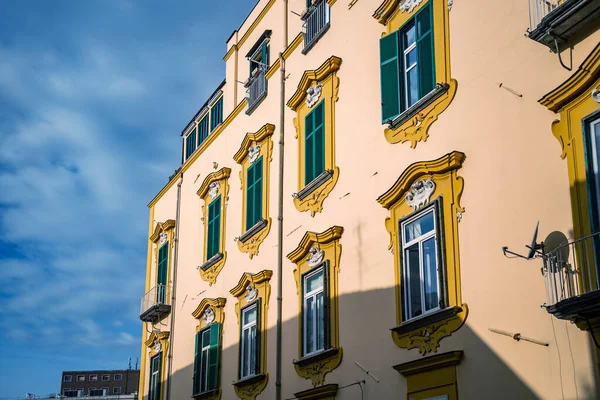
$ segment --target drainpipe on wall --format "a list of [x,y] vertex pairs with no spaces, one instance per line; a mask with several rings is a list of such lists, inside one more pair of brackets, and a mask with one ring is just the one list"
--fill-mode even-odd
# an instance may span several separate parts
[[175,230],[174,245],[173,268],[173,274],[171,294],[171,312],[169,341],[167,361],[168,365],[166,387],[166,393],[165,400],[169,400],[171,391],[172,358],[174,339],[174,335],[176,304],[177,271],[178,259],[178,244],[179,238],[180,218],[181,196],[181,188],[183,181],[183,173],[180,173],[180,178],[177,184],[177,198],[176,209]]
[[[279,53],[280,65],[281,87],[280,96],[280,123],[279,130],[280,134],[279,143],[278,210],[278,238],[277,271],[277,314],[276,337],[276,400],[282,400],[281,389],[282,381],[282,277],[283,249],[283,204],[284,164],[285,98],[285,60],[282,52]],[[288,47],[288,1],[284,0],[284,36],[283,51]]]

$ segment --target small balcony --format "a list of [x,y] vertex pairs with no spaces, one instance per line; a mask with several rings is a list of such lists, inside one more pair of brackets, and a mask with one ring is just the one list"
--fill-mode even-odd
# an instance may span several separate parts
[[151,289],[143,296],[141,300],[140,319],[145,322],[156,322],[161,320],[171,313],[171,307],[170,303],[171,299],[171,286],[160,284]]
[[330,8],[327,0],[318,0],[313,2],[313,6],[305,10],[302,16],[303,24],[303,29],[304,47],[301,53],[306,54],[326,32],[330,26]]
[[600,284],[599,280],[600,258],[600,231],[582,238],[562,244],[551,251],[543,255],[544,265],[542,269],[545,281],[546,299],[544,306],[548,312],[558,318],[572,321],[585,320],[600,316]]
[[267,69],[261,66],[254,70],[255,72],[252,77],[249,78],[246,84],[248,96],[248,109],[246,110],[246,114],[251,114],[253,110],[257,108],[258,106],[267,95],[267,80],[265,74]]
[[530,26],[526,33],[528,37],[548,47],[554,52],[562,50],[570,46],[571,40],[577,41],[598,28],[597,22],[600,18],[600,0],[529,0],[529,14]]

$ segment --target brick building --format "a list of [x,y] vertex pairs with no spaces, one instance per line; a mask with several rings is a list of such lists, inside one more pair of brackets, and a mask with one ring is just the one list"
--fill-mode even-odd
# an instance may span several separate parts
[[104,370],[82,371],[63,371],[61,382],[61,394],[67,397],[102,396],[127,394],[131,394],[137,391],[139,380],[139,370],[132,370]]

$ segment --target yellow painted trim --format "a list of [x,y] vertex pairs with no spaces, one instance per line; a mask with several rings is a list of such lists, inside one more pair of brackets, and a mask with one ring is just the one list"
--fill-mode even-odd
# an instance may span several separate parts
[[[335,104],[339,99],[338,93],[340,81],[336,74],[343,61],[338,57],[332,56],[315,70],[308,70],[304,72],[298,84],[297,89],[287,103],[288,107],[297,113],[293,121],[296,132],[296,137],[299,141],[298,150],[298,191],[305,187],[305,151],[304,147],[305,141],[305,116],[323,100],[325,108],[324,132],[325,142],[325,170],[333,171],[333,176],[302,200],[294,196],[294,204],[297,210],[302,212],[309,211],[312,217],[323,210],[323,203],[332,191],[338,181],[340,171],[335,159]],[[307,88],[313,85],[322,84],[320,99],[310,108],[305,101]]]
[[234,52],[238,51],[238,46],[235,44],[233,44],[229,49],[223,58],[224,61],[228,61],[228,60],[230,57]]
[[448,400],[457,400],[457,378],[456,367],[462,359],[463,355],[463,351],[453,351],[397,365],[392,367],[407,378],[407,398],[410,399],[420,400],[444,395],[448,396]]
[[[300,32],[282,53],[284,60],[287,60],[296,49],[303,41],[303,36]],[[268,70],[265,75],[267,79],[270,79],[274,74],[280,67],[280,60],[278,57],[277,60],[272,64]]]
[[270,181],[270,166],[272,161],[273,143],[271,138],[275,128],[273,124],[266,124],[255,133],[250,133],[246,134],[238,151],[233,158],[242,167],[239,176],[241,184],[242,196],[242,212],[241,231],[245,233],[246,223],[247,181],[247,171],[251,164],[248,154],[250,146],[260,146],[259,154],[256,159],[263,157],[262,207],[262,219],[267,221],[266,225],[245,242],[237,239],[237,244],[240,251],[248,254],[250,259],[259,254],[259,247],[269,234],[272,220],[269,215]]
[[199,303],[197,307],[192,314],[194,318],[199,320],[199,325],[196,331],[199,331],[207,326],[205,322],[202,318],[203,315],[208,308],[213,308],[215,316],[214,322],[217,322],[223,324],[224,322],[224,307],[226,303],[226,298],[219,297],[214,299],[205,298]]
[[458,306],[463,310],[456,315],[403,334],[392,331],[392,337],[397,346],[407,349],[418,348],[422,355],[432,351],[436,353],[441,339],[450,335],[464,324],[468,314],[468,306],[462,303],[458,230],[459,218],[465,211],[460,202],[464,186],[464,179],[456,174],[461,167],[466,157],[463,153],[455,151],[435,160],[414,163],[407,167],[390,189],[380,196],[377,200],[382,206],[390,211],[390,215],[385,221],[385,226],[390,236],[390,242],[388,248],[392,249],[394,262],[395,288],[397,325],[402,323],[401,269],[400,260],[397,255],[401,253],[400,234],[397,221],[415,212],[405,199],[413,184],[422,179],[432,179],[435,184],[435,190],[430,197],[430,201],[442,197],[441,209],[443,224],[440,238],[444,246],[444,253],[447,303],[448,307]]
[[[566,159],[569,179],[574,238],[580,238],[592,234],[587,179],[583,125],[581,121],[600,109],[600,105],[591,98],[592,89],[600,89],[600,44],[598,44],[573,75],[557,88],[538,101],[550,110],[560,114],[560,120],[555,120],[552,124],[552,131],[561,146],[561,158]],[[594,289],[597,271],[592,267],[591,271],[581,271],[581,278],[579,284],[583,293]],[[579,254],[576,256],[591,259],[595,258],[590,247],[590,254]],[[580,264],[588,266],[587,261]]]
[[220,184],[217,193],[214,198],[221,196],[220,233],[220,251],[223,255],[222,259],[217,262],[205,271],[198,267],[201,279],[209,283],[209,287],[216,282],[217,277],[224,266],[227,258],[227,253],[225,249],[226,231],[226,205],[228,201],[229,187],[228,179],[231,172],[230,168],[225,167],[210,174],[205,178],[196,194],[203,200],[202,209],[202,220],[204,227],[204,252],[203,261],[207,262],[208,238],[208,206],[213,199],[209,193],[209,185],[214,182]]
[[[138,389],[138,393],[143,397],[145,387],[146,357],[146,349],[144,344],[147,334],[148,323],[144,322],[142,324],[142,336],[140,371]],[[147,262],[146,269],[145,294],[150,288],[152,256],[152,241],[148,238],[147,249]],[[152,206],[149,211],[148,237],[151,236],[154,224],[154,207]]]
[[[213,130],[207,138],[191,156],[185,162],[181,167],[180,173],[186,172],[191,166],[229,125],[240,113],[247,105],[247,100],[244,98],[235,108],[223,122],[223,123]],[[171,187],[176,183],[179,178],[179,173],[173,177],[153,199],[148,205],[148,207],[154,206]]]
[[262,298],[260,314],[261,318],[260,325],[261,329],[260,336],[260,347],[261,351],[260,360],[260,369],[259,373],[264,374],[264,378],[257,382],[253,382],[247,385],[235,385],[234,390],[239,398],[245,400],[253,400],[265,389],[268,382],[267,365],[267,335],[269,302],[271,290],[270,280],[272,276],[273,272],[269,270],[264,270],[256,274],[244,273],[236,286],[230,292],[238,301],[235,306],[235,310],[238,321],[238,327],[241,323],[241,310],[249,304],[255,301],[248,302],[246,295],[248,287],[253,286],[258,292],[257,298]]
[[447,91],[428,105],[424,107],[414,116],[395,129],[385,128],[384,133],[386,140],[391,144],[409,142],[412,149],[420,142],[424,142],[428,139],[430,126],[437,120],[439,116],[451,103],[456,93],[458,82],[451,78],[450,63],[449,20],[449,13],[447,0],[424,0],[411,12],[404,12],[399,9],[400,0],[385,0],[374,13],[374,17],[387,27],[382,37],[398,30],[423,7],[431,2],[433,15],[433,27],[436,77],[436,83],[449,85]]
[[[162,358],[160,375],[160,379],[162,382],[165,376],[166,378],[167,370],[166,371],[167,363],[167,357],[169,345],[170,332],[160,332],[158,333],[152,332],[148,339],[143,343],[143,347],[145,345],[144,354],[148,353],[148,360],[150,361],[152,358],[162,352]],[[159,351],[154,347],[157,340],[159,341],[160,345],[160,349]],[[160,399],[164,399],[164,393],[161,387]],[[143,394],[145,392],[139,392]]]
[[321,386],[299,392],[294,394],[294,398],[301,400],[334,400],[336,396],[338,389],[338,384],[330,384]]
[[[170,219],[162,223],[157,223],[153,233],[150,238],[150,239],[154,253],[153,265],[156,271],[154,282],[154,287],[158,286],[158,254],[159,250],[162,246],[159,242],[160,235],[164,232],[167,236],[167,242],[169,246],[167,260],[167,284],[165,296],[165,301],[170,305],[171,295],[171,287],[172,283],[171,268],[173,254],[175,243],[174,239],[175,227],[175,220]],[[149,288],[146,292],[151,289]]]
[[[307,263],[310,250],[314,247],[323,252],[323,261],[329,261],[330,328],[331,347],[339,350],[333,355],[301,366],[297,364],[294,365],[297,374],[306,379],[311,379],[313,387],[325,384],[325,375],[332,371],[340,365],[343,355],[343,350],[340,345],[339,334],[338,276],[340,271],[340,262],[342,250],[340,240],[344,230],[339,226],[334,226],[321,233],[306,232],[296,249],[291,252],[286,256],[297,265],[293,272],[296,284],[298,301],[298,315],[301,315],[302,305],[301,281],[302,275],[314,268]],[[298,356],[302,358],[302,341],[298,340]],[[298,323],[298,338],[302,338],[302,323]]]

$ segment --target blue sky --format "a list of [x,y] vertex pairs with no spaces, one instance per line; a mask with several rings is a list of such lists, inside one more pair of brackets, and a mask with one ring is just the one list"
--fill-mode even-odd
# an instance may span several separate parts
[[22,396],[27,392],[43,394],[59,391],[61,370],[126,368],[128,357],[139,358],[140,344],[139,300],[144,288],[148,210],[146,206],[180,164],[180,131],[224,77],[225,41],[256,3],[252,0],[188,1],[169,2],[154,0],[102,0],[20,1],[0,0],[0,311],[0,397]]

